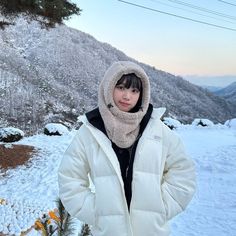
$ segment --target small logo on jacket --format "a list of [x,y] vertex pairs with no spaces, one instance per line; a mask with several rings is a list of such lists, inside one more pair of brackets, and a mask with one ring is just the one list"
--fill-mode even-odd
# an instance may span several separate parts
[[161,137],[157,135],[154,135],[153,138],[158,141],[162,140],[161,139]]

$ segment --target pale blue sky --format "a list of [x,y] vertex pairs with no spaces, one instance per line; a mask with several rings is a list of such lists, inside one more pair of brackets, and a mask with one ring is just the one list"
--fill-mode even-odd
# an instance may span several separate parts
[[[213,76],[236,75],[236,0],[228,0],[224,1],[212,0],[178,0],[127,0],[128,2],[137,4],[157,10],[167,12],[205,22],[235,29],[234,31],[227,30],[193,22],[126,4],[116,0],[73,0],[83,10],[80,16],[74,17],[69,21],[69,25],[93,36],[99,41],[108,43],[125,53],[132,58],[173,74],[182,76],[189,75]],[[225,18],[206,12],[197,10],[196,7],[232,16],[232,18]],[[185,6],[188,4],[194,5],[195,8]]]

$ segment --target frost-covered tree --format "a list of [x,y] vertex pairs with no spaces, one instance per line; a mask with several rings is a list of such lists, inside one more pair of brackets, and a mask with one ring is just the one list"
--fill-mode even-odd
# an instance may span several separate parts
[[[68,19],[71,15],[75,14],[80,15],[81,9],[77,5],[69,1],[65,0],[0,0],[0,10],[1,14],[8,18],[8,20],[12,19],[20,13],[25,13],[31,17],[31,19],[35,19],[36,16],[42,16],[44,20],[41,22],[50,26],[54,26],[55,22],[61,24],[64,19]],[[11,22],[2,21],[1,23],[6,25]]]

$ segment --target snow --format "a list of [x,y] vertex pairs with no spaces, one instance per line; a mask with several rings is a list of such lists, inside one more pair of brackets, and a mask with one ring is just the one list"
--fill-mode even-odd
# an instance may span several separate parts
[[193,120],[192,125],[199,126],[197,125],[208,126],[210,127],[214,125],[214,123],[208,119],[196,118],[198,119],[194,119],[194,122]]
[[[171,236],[209,236],[213,235],[222,236],[234,236],[236,231],[236,187],[235,183],[236,177],[236,130],[223,125],[217,125],[210,127],[203,127],[187,125],[183,125],[175,131],[183,140],[188,152],[195,162],[197,175],[197,188],[195,196],[186,210],[172,220],[171,224],[172,232]],[[8,235],[13,234],[18,236],[20,231],[23,231],[31,227],[36,219],[56,207],[55,201],[58,196],[57,171],[63,153],[71,141],[76,131],[74,130],[61,136],[48,136],[41,134],[22,139],[17,144],[31,145],[35,146],[38,150],[30,164],[8,171],[4,174],[0,172],[0,198],[5,200],[0,205],[0,230]],[[36,230],[32,230],[27,235],[35,236],[39,235]],[[79,228],[80,223],[77,222]]]
[[68,131],[67,127],[59,123],[50,123],[45,126],[45,127],[49,132],[50,133],[59,133],[61,135],[68,133]]
[[24,138],[16,144],[33,145],[38,149],[38,153],[34,158],[30,165],[18,167],[17,169],[6,171],[6,177],[0,177],[0,198],[6,200],[8,204],[0,205],[0,216],[0,228],[5,229],[5,234],[11,227],[11,231],[18,235],[17,233],[19,228],[24,231],[32,226],[37,218],[48,212],[56,208],[56,201],[58,196],[57,173],[57,169],[61,159],[62,154],[68,146],[75,131],[71,131],[67,135],[59,136],[48,136],[42,134]]
[[24,132],[21,130],[17,128],[11,127],[8,127],[4,128],[0,128],[0,137],[5,138],[8,136],[13,135],[18,135],[18,134],[23,137],[24,136]]
[[177,128],[181,126],[181,122],[177,120],[170,117],[164,117],[163,121],[166,125],[170,127]]
[[228,120],[225,122],[225,125],[231,128],[236,128],[236,118]]
[[236,229],[236,210],[236,184],[235,186],[236,174],[235,170],[236,168],[236,131],[222,126],[223,125],[209,128],[203,127],[195,128],[190,126],[189,128],[178,130],[178,133],[182,138],[189,153],[193,158],[196,164],[197,178],[197,190],[193,200],[185,212],[181,214],[174,219],[172,224],[173,232],[172,236],[189,235],[204,235],[208,236],[212,235],[223,236],[231,236],[235,235]]

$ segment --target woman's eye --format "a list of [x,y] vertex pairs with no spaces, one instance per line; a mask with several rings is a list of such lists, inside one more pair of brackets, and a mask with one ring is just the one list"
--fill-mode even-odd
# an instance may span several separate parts
[[132,92],[135,93],[139,93],[139,90],[137,89],[133,89]]
[[122,86],[116,86],[116,88],[120,89],[118,90],[123,90],[125,88]]

